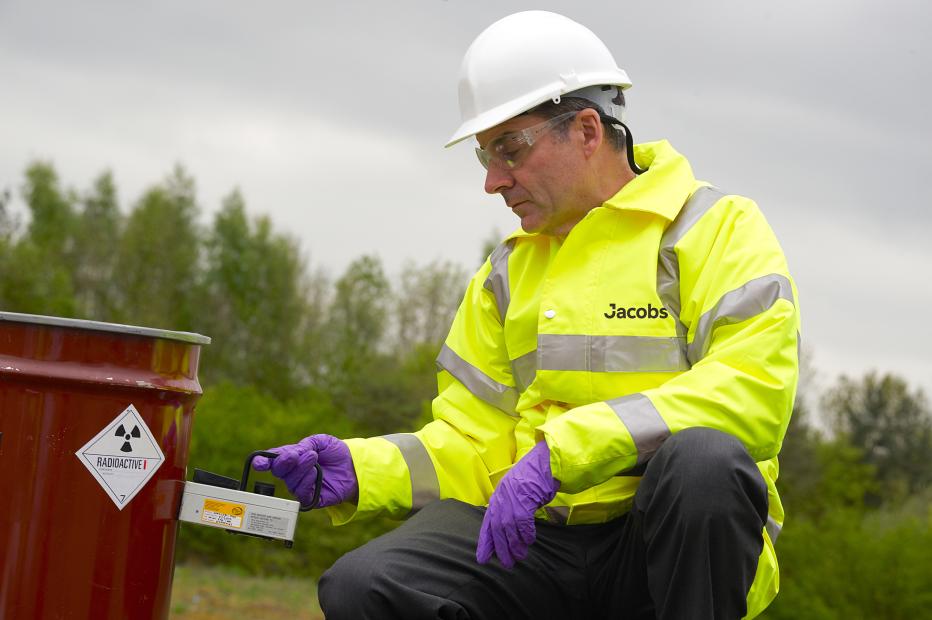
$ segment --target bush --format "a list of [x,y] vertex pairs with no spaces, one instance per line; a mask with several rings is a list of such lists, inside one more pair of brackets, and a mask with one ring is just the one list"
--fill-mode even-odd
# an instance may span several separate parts
[[903,512],[871,513],[866,515],[860,510],[841,509],[827,513],[821,520],[802,519],[788,526],[778,540],[777,549],[781,564],[781,591],[773,604],[762,617],[773,620],[882,618],[886,620],[929,618],[932,613],[932,564],[927,556],[932,544],[932,516],[927,507],[925,520]]

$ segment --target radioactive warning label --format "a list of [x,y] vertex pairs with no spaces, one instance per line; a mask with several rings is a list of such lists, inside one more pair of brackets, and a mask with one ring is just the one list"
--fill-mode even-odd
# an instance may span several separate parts
[[201,520],[205,522],[235,528],[241,528],[245,509],[245,505],[209,498],[205,498],[203,508],[201,512]]
[[131,404],[93,438],[75,453],[81,462],[90,472],[120,510],[130,502],[152,477],[165,459],[160,447],[135,407]]

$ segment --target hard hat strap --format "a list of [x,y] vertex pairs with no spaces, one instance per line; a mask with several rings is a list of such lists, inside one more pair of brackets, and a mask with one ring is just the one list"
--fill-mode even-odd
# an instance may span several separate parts
[[632,135],[630,129],[623,123],[619,121],[618,124],[621,125],[625,133],[626,149],[626,153],[629,165],[633,172],[638,175],[647,171],[647,169],[640,168],[635,161],[634,156],[634,147]]
[[638,166],[634,159],[634,147],[632,134],[629,128],[621,121],[611,116],[600,114],[600,119],[603,123],[607,123],[613,125],[618,125],[622,127],[625,135],[626,155],[629,165],[633,172],[638,175],[648,171]]

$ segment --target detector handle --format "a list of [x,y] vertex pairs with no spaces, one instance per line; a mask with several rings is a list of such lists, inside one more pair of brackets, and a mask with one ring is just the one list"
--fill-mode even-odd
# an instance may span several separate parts
[[[273,452],[260,450],[250,453],[247,457],[245,462],[242,476],[239,485],[239,490],[246,491],[248,484],[248,480],[254,458],[258,456],[262,456],[271,459],[277,458],[278,454]],[[316,478],[314,493],[311,502],[308,504],[300,506],[299,511],[306,512],[318,507],[322,485],[323,471],[319,464],[315,462]]]

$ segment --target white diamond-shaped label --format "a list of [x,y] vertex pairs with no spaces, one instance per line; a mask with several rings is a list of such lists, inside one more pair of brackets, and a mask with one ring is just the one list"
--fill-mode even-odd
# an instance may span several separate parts
[[131,404],[93,438],[75,453],[78,458],[91,473],[118,508],[122,510],[145,485],[164,461],[164,455],[146,424],[134,406]]

